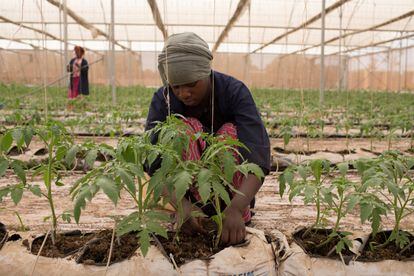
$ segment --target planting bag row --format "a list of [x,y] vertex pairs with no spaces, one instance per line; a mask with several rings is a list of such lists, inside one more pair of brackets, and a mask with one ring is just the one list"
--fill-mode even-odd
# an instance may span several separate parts
[[[405,261],[387,260],[376,262],[368,262],[350,261],[348,265],[340,260],[308,256],[299,245],[294,242],[289,244],[285,236],[277,230],[273,230],[271,234],[275,251],[276,262],[279,276],[290,276],[294,275],[309,276],[343,276],[347,275],[356,276],[364,276],[368,275],[383,276],[392,276],[413,275],[414,271],[414,262],[410,261]],[[364,244],[358,243],[359,248],[353,248],[356,250],[362,249]],[[361,237],[364,243],[365,243],[368,237]]]
[[[162,276],[171,275],[276,275],[275,260],[271,244],[267,242],[263,232],[259,230],[248,228],[248,234],[246,238],[248,241],[245,246],[239,247],[229,247],[212,256],[211,260],[195,260],[187,263],[176,269],[167,257],[163,255],[157,247],[152,246],[145,258],[141,255],[139,248],[130,259],[110,265],[108,268],[106,275],[158,275]],[[30,253],[22,244],[22,240],[7,242],[0,252],[0,275],[30,275],[34,267],[34,275],[71,275],[86,276],[103,275],[106,270],[106,266],[99,266],[80,264],[76,263],[73,255],[66,258],[48,258],[40,256],[37,260],[37,256]],[[30,238],[28,233],[20,233],[23,238]]]

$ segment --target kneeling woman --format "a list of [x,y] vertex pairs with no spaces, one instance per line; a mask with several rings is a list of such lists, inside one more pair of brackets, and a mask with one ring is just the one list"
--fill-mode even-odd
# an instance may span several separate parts
[[[180,114],[185,117],[184,121],[194,133],[202,131],[212,133],[216,135],[228,135],[241,141],[249,150],[240,149],[243,158],[261,167],[266,176],[270,170],[270,151],[269,138],[249,89],[240,81],[230,76],[211,70],[212,55],[206,42],[194,33],[182,33],[170,36],[167,40],[163,50],[158,59],[158,69],[164,84],[154,95],[150,106],[146,126],[146,130],[153,128],[158,121],[165,121],[168,114]],[[250,222],[251,216],[250,206],[262,184],[263,179],[259,179],[253,175],[244,178],[240,173],[236,173],[233,179],[233,184],[242,194],[233,194],[231,203],[224,211],[224,220],[222,236],[222,244],[235,244],[241,242],[246,236],[245,224]],[[184,199],[182,203],[188,226],[195,231],[202,229],[195,218],[191,217],[192,205],[189,201],[196,201],[200,198],[196,190],[189,197]],[[197,140],[191,143],[187,154],[182,157],[192,160],[199,159],[206,146],[205,142]],[[150,168],[149,175],[153,173],[156,168]],[[209,210],[202,210],[211,217]]]

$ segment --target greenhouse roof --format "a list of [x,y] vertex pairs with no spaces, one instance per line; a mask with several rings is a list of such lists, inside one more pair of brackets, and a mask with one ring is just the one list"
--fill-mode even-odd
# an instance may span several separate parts
[[[169,34],[190,31],[197,33],[207,41],[212,48],[220,52],[267,53],[319,53],[321,42],[321,22],[322,0],[239,0],[124,0],[114,2],[114,36],[117,50],[148,51],[158,50],[162,48],[165,33]],[[20,0],[10,1],[2,0],[0,11],[0,49],[32,49],[37,47],[57,50],[62,49],[64,38],[64,1],[67,7],[67,38],[69,43],[82,45],[90,49],[99,50],[108,50],[111,16],[111,0]],[[414,45],[414,0],[326,0],[325,34],[326,54],[335,54],[341,51],[352,54]]]

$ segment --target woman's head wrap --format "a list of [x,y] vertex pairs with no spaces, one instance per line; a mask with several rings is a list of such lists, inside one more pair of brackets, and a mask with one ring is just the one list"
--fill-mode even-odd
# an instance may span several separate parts
[[191,83],[208,77],[211,72],[211,61],[213,58],[212,54],[208,47],[208,45],[204,40],[194,33],[190,32],[185,32],[187,33],[174,34],[168,37],[162,52],[158,57],[158,69],[164,85],[170,84],[171,85],[181,85]]

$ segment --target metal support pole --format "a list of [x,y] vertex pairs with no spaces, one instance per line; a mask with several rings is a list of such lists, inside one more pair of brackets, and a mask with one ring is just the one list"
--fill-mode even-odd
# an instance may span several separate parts
[[[127,61],[126,59],[128,74],[127,72],[128,78],[128,86],[132,86],[132,71],[131,61],[133,57],[133,56],[130,52],[126,51],[125,50],[125,54],[127,58]],[[128,41],[128,46],[131,50],[132,49],[132,45],[131,41]]]
[[407,74],[408,66],[408,48],[409,42],[407,37],[406,41],[405,56],[405,65],[404,82],[404,90],[408,90]]
[[340,6],[339,9],[339,25],[340,23],[339,30],[339,66],[338,90],[340,93],[342,90],[343,72],[343,70],[342,65],[343,67],[342,60],[342,6]]
[[321,23],[321,64],[320,72],[320,88],[319,103],[320,107],[323,107],[324,100],[325,80],[325,1],[327,0],[323,0],[322,2]]
[[[402,40],[400,40],[399,58],[399,66],[398,83],[398,92],[401,92],[401,82],[402,66]],[[401,37],[403,33],[401,31]]]
[[390,85],[390,79],[391,63],[391,48],[388,48],[387,57],[387,67],[386,84],[386,89],[388,93],[391,90]]
[[[66,75],[66,67],[69,63],[68,52],[68,32],[67,13],[67,1],[65,0],[63,0],[63,22],[64,26],[63,30],[64,38],[63,37],[64,43],[64,62],[63,75]],[[66,86],[68,86],[68,78],[66,78]]]
[[111,0],[111,14],[110,35],[110,79],[112,94],[112,104],[116,106],[116,96],[115,75],[115,53],[114,32],[114,0]]
[[348,90],[348,86],[349,68],[349,58],[346,54],[344,57],[344,62],[343,66],[342,75],[341,88],[347,90]]

